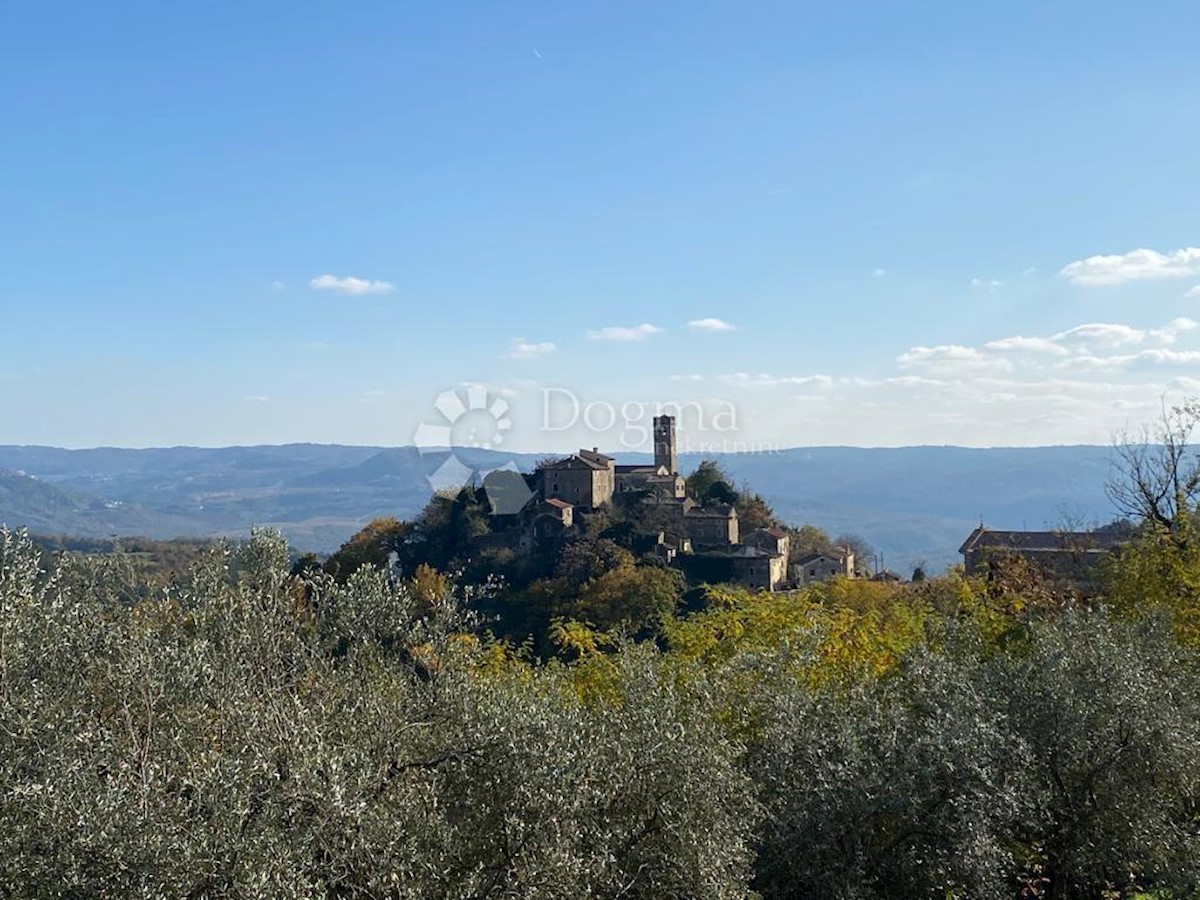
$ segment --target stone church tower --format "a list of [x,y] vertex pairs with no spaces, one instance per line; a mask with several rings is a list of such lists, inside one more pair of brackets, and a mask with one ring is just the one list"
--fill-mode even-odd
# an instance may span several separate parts
[[678,470],[675,424],[674,416],[663,415],[653,418],[654,454],[654,462],[655,468],[666,467],[668,474],[676,474]]

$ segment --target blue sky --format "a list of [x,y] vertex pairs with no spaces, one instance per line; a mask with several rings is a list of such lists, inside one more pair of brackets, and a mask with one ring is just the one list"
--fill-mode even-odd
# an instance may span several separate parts
[[127,446],[288,442],[408,444],[439,393],[478,383],[510,407],[506,447],[531,450],[618,442],[612,429],[545,427],[545,391],[572,392],[581,405],[695,401],[736,410],[738,439],[784,445],[1035,444],[1106,441],[1115,429],[1150,417],[1161,401],[1200,390],[1200,130],[1197,4],[1011,3],[610,3],[360,4],[19,4],[0,14],[0,443]]

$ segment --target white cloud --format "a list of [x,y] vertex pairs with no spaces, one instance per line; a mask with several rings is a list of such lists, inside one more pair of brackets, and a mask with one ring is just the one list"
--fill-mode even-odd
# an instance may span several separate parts
[[276,280],[271,283],[270,287],[272,291],[282,291],[285,287],[282,281]]
[[314,278],[309,283],[311,288],[315,290],[330,290],[349,295],[383,294],[392,292],[395,286],[385,281],[365,279],[352,276],[339,277],[329,274],[325,274]]
[[888,270],[884,268],[877,268],[873,270],[872,274],[874,278],[883,278],[888,274]]
[[269,402],[270,398],[266,395],[251,395],[244,398],[245,402],[262,403]]
[[644,340],[653,334],[660,333],[663,329],[651,324],[643,324],[629,327],[617,326],[609,326],[588,332],[589,339],[597,340],[627,342]]
[[971,279],[970,285],[974,288],[982,288],[990,290],[994,290],[1002,286],[1002,282],[994,279],[983,279],[976,277]]
[[1054,355],[1065,355],[1068,351],[1052,338],[1018,336],[990,341],[984,345],[985,349],[997,351],[1029,352],[1034,353],[1046,353]]
[[704,376],[697,374],[692,374],[690,375],[674,375],[670,376],[669,380],[679,382],[698,382],[704,380]]
[[1200,379],[1185,376],[1181,376],[1170,380],[1168,386],[1173,389],[1184,392],[1191,396],[1200,395]]
[[984,353],[981,349],[960,345],[938,345],[933,347],[919,346],[913,347],[898,357],[896,362],[903,368],[922,368],[942,374],[971,375],[978,375],[985,372],[1006,372],[1012,370],[1012,364],[1009,359]]
[[503,357],[511,359],[529,359],[538,358],[554,352],[558,349],[556,344],[549,342],[530,342],[522,338],[517,338],[512,341],[509,351]]
[[1141,248],[1123,254],[1107,255],[1097,255],[1071,262],[1058,273],[1073,284],[1080,286],[1104,286],[1122,284],[1130,281],[1188,276],[1200,273],[1200,248],[1188,247],[1167,253]]
[[834,383],[834,379],[828,375],[788,376],[779,377],[764,373],[755,374],[739,372],[718,376],[718,380],[732,386],[749,389],[768,389],[783,386],[805,386],[828,387]]
[[1059,364],[1061,368],[1087,371],[1092,370],[1120,370],[1135,367],[1146,367],[1200,364],[1200,350],[1176,350],[1165,348],[1152,348],[1129,354],[1123,354],[1104,357],[1092,355],[1073,356]]
[[1148,332],[1150,336],[1165,343],[1174,343],[1180,334],[1197,328],[1200,324],[1194,320],[1186,317],[1181,317],[1175,319],[1165,327],[1158,329],[1154,329]]
[[1179,365],[1193,365],[1200,364],[1200,350],[1189,350],[1183,351],[1161,348],[1143,350],[1136,356],[1136,361],[1158,364]]
[[738,327],[718,318],[703,318],[687,322],[688,326],[696,330],[715,332],[720,332],[737,330]]
[[1184,294],[1184,298],[1200,298],[1200,285],[1196,285]]
[[960,345],[939,345],[932,347],[920,346],[912,347],[898,358],[897,362],[903,366],[942,361],[965,362],[973,362],[983,360],[983,355],[978,349]]
[[1052,340],[1061,342],[1090,344],[1105,347],[1116,347],[1143,343],[1147,336],[1146,332],[1128,325],[1113,323],[1086,323],[1053,335]]

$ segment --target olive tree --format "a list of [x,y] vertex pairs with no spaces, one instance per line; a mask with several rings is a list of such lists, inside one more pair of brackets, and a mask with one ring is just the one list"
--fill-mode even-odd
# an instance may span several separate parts
[[674,687],[649,648],[623,650],[614,661],[610,702],[584,701],[567,669],[501,663],[473,632],[457,596],[420,597],[376,568],[362,567],[343,585],[325,573],[289,574],[287,548],[277,536],[262,534],[240,549],[223,548],[170,590],[136,604],[125,603],[119,566],[110,561],[68,561],[49,576],[27,537],[0,533],[0,884],[18,896],[395,897],[486,898],[608,896],[729,898],[746,896],[756,804],[703,690]]
[[1101,613],[1074,611],[1057,623],[1035,627],[1027,653],[1008,655],[997,662],[996,677],[1012,727],[1029,749],[1038,814],[1022,832],[1045,880],[1047,897],[1096,897],[1107,886],[1130,888],[1140,885],[1194,889],[1200,882],[1196,797],[1200,782],[1200,690],[1195,659],[1175,643],[1168,623],[1150,618],[1131,623],[1113,620]]
[[986,692],[979,689],[980,665],[922,653],[914,655],[893,678],[853,685],[849,690],[811,692],[797,687],[778,696],[762,739],[752,748],[750,768],[760,786],[767,817],[761,833],[755,885],[766,898],[801,897],[864,898],[969,896],[975,898],[1012,896],[1008,877],[1016,866],[1009,837],[1029,810],[1025,782],[1028,755]]

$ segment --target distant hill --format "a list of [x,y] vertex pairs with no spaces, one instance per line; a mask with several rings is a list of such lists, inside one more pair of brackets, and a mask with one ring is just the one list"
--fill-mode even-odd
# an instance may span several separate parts
[[[157,538],[245,533],[251,525],[278,526],[299,550],[331,551],[374,516],[411,516],[423,506],[431,491],[426,477],[444,459],[415,449],[298,444],[254,447],[67,450],[43,447],[0,446],[0,522],[37,531],[95,537],[134,535]],[[998,528],[1041,528],[1059,523],[1064,514],[1100,523],[1113,517],[1103,489],[1109,473],[1110,451],[1106,446],[976,449],[941,447],[870,449],[843,447],[798,448],[770,454],[723,454],[719,458],[733,477],[765,495],[785,521],[816,524],[834,534],[853,531],[875,545],[887,566],[903,572],[920,560],[937,569],[956,561],[956,547],[981,519]],[[470,465],[531,467],[540,454],[509,454],[478,450],[459,453]],[[680,467],[689,472],[701,457],[684,455]],[[633,453],[621,459],[636,463],[650,457]]]

